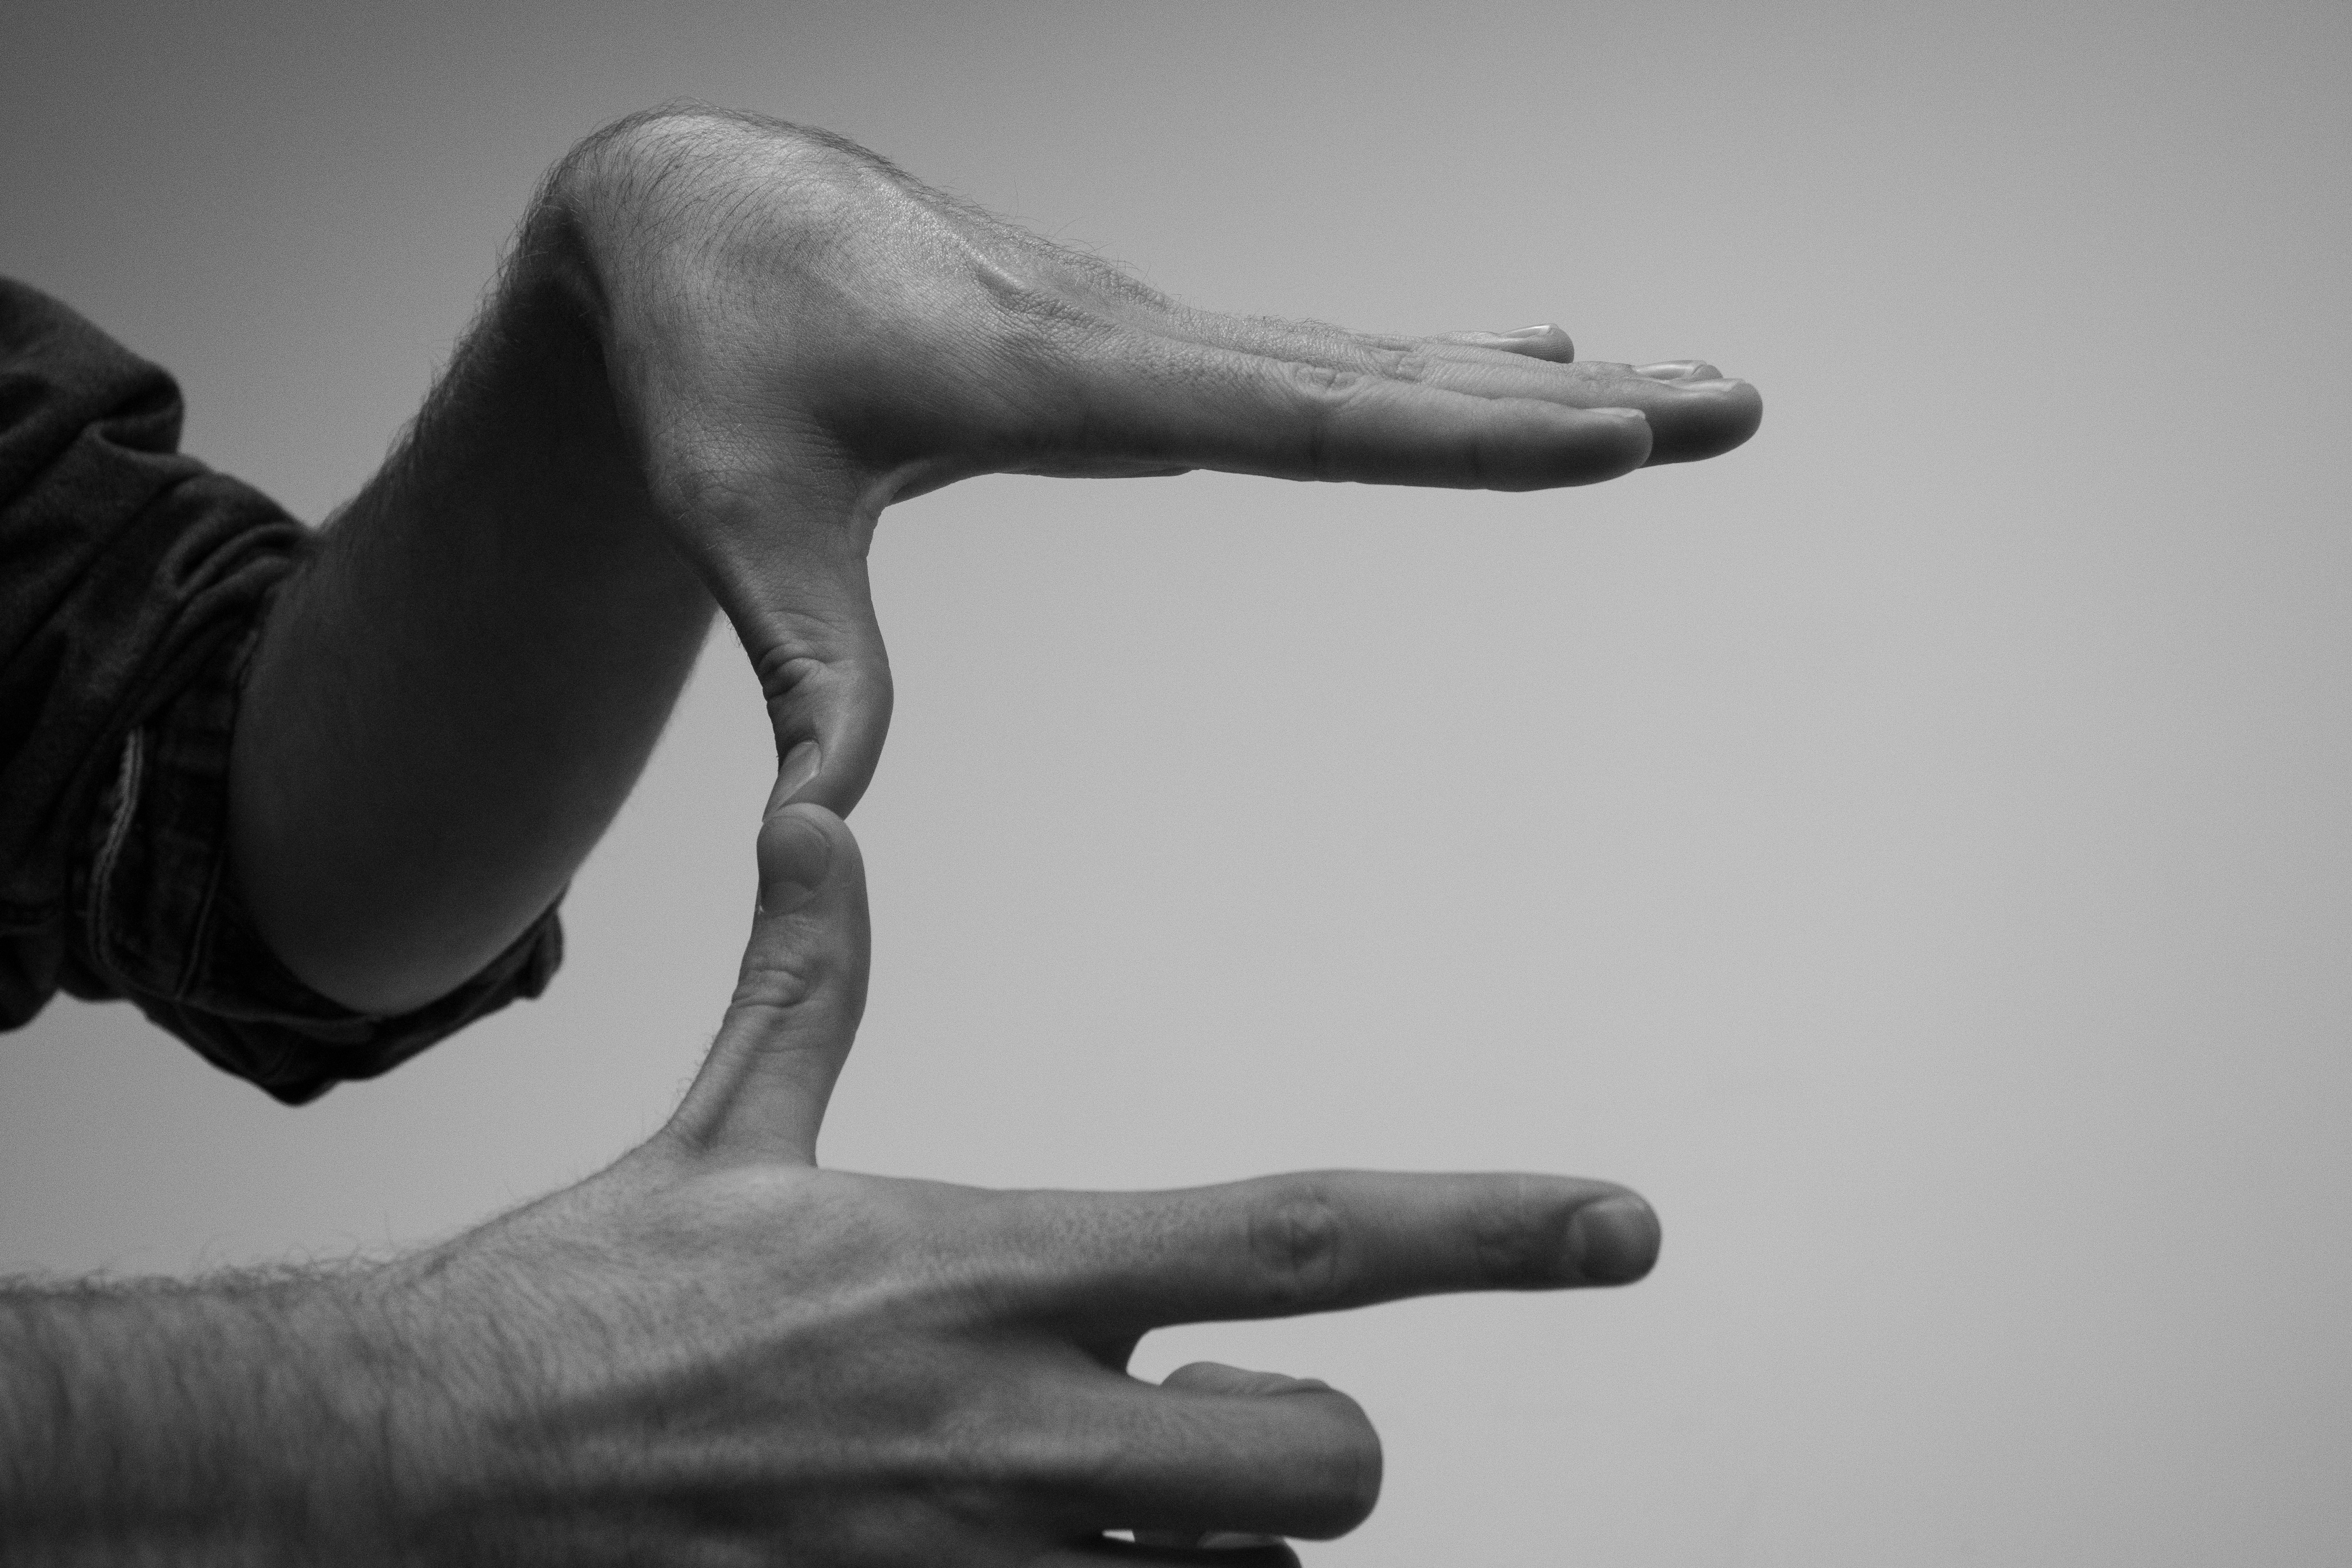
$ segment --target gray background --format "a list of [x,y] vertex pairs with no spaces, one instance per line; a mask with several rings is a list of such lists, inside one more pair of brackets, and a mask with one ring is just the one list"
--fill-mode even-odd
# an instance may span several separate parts
[[[820,122],[1199,302],[1414,331],[1561,321],[1592,358],[1710,357],[1766,390],[1764,433],[1720,462],[1532,498],[1304,488],[1213,476],[1106,485],[1005,479],[963,485],[887,516],[874,569],[902,696],[882,774],[860,814],[879,931],[872,1010],[826,1135],[833,1163],[996,1184],[1141,1186],[1315,1165],[1566,1169],[1638,1184],[1668,1226],[1657,1275],[1622,1294],[1428,1301],[1332,1320],[1155,1336],[1141,1371],[1206,1354],[1327,1377],[1364,1399],[1389,1442],[1389,1493],[1371,1524],[1311,1560],[1364,1564],[2329,1563],[2352,1558],[2352,741],[2347,259],[2352,9],[2333,4],[1928,5],[60,5],[16,2],[0,23],[0,266],[61,294],[185,380],[191,448],[317,518],[369,472],[468,312],[540,170],[604,117],[683,94]],[[422,1239],[594,1168],[662,1117],[718,1018],[740,945],[769,744],[740,656],[719,642],[632,805],[573,889],[561,983],[390,1078],[291,1113],[212,1071],[123,1008],[60,1005],[0,1047],[0,1268],[152,1272]]]

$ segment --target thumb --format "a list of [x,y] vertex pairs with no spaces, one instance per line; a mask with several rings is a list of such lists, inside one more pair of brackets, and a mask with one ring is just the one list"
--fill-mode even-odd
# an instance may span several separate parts
[[735,993],[713,1046],[671,1124],[671,1131],[699,1149],[814,1163],[816,1140],[833,1085],[853,1042],[865,1003],[870,954],[870,933],[862,855],[845,823],[821,805],[792,804],[770,809],[758,840],[760,898]]
[[[1210,1362],[1195,1362],[1178,1368],[1163,1380],[1163,1388],[1204,1394],[1245,1397],[1267,1397],[1303,1393],[1332,1394],[1331,1387],[1318,1379],[1306,1379]],[[1213,1530],[1205,1531],[1139,1529],[1134,1533],[1138,1546],[1185,1549],[1284,1548],[1283,1537],[1255,1532]],[[1346,1402],[1357,1418],[1359,1464],[1370,1471],[1369,1494],[1377,1496],[1381,1459],[1380,1440],[1351,1399]],[[1340,1526],[1341,1532],[1360,1521],[1360,1515]],[[1283,1556],[1297,1561],[1285,1548]]]
[[720,605],[751,659],[764,693],[783,771],[778,799],[811,801],[844,816],[856,805],[877,763],[893,700],[888,664],[870,596],[866,556],[881,511],[894,494],[897,481],[853,460],[795,411],[821,389],[771,382],[776,367],[752,357],[743,324],[715,299],[710,309],[653,316],[615,329],[612,373],[627,423],[642,435],[646,484],[653,503]]
[[780,766],[773,803],[810,802],[845,816],[856,805],[877,766],[891,716],[894,690],[887,656],[874,609],[864,559],[816,563],[803,558],[786,603],[754,605],[737,618],[766,700]]
[[813,463],[812,472],[744,485],[759,500],[751,510],[760,527],[731,516],[705,540],[713,589],[754,666],[772,723],[780,771],[771,805],[812,802],[843,816],[855,807],[876,771],[891,717],[894,691],[887,656],[872,600],[866,553],[883,499]]

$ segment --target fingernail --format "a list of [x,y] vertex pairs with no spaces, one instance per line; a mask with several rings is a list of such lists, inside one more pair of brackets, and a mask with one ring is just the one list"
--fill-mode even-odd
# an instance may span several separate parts
[[1685,381],[1679,384],[1682,390],[1719,395],[1746,387],[1748,384],[1742,379],[1718,376]]
[[1525,327],[1497,335],[1514,338],[1538,337],[1556,333],[1561,331],[1556,324],[1546,322]]
[[1581,1278],[1596,1284],[1627,1284],[1644,1277],[1654,1264],[1663,1235],[1654,1213],[1641,1197],[1627,1193],[1601,1199],[1580,1207],[1570,1219],[1566,1237],[1568,1250]]
[[1628,407],[1608,406],[1592,409],[1588,412],[1597,415],[1616,417],[1630,422],[1647,423],[1646,415],[1641,410]]
[[1663,362],[1635,367],[1636,373],[1647,378],[1663,381],[1684,381],[1705,377],[1718,377],[1720,373],[1713,365],[1702,361],[1682,361],[1678,362]]
[[832,846],[824,833],[803,816],[785,814],[772,817],[762,825],[759,847],[761,879],[759,910],[765,915],[789,913],[810,902],[823,884],[830,863]]
[[823,751],[815,741],[803,741],[793,746],[787,753],[780,769],[778,780],[771,797],[771,809],[790,802],[793,795],[814,776],[821,767]]

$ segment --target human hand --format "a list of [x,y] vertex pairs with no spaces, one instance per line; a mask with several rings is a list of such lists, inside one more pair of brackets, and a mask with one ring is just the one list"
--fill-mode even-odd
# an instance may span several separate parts
[[1642,367],[1581,362],[1558,328],[1413,338],[1188,309],[1094,258],[1047,242],[929,187],[837,137],[746,117],[691,110],[628,120],[583,144],[552,178],[524,251],[554,257],[585,299],[655,505],[700,569],[754,660],[774,724],[786,797],[848,813],[871,778],[889,721],[891,679],[866,582],[866,549],[879,512],[891,502],[982,472],[1124,478],[1208,468],[1300,479],[1526,489],[1594,482],[1651,464],[1711,457],[1744,442],[1761,419],[1758,394],[1696,360]]
[[1328,1538],[1355,1526],[1372,1507],[1381,1473],[1378,1438],[1356,1403],[1319,1383],[1201,1363],[1152,1386],[1123,1370],[1139,1337],[1162,1324],[1319,1312],[1433,1292],[1622,1284],[1648,1271],[1660,1237],[1652,1211],[1622,1187],[1559,1177],[1320,1173],[1160,1193],[999,1192],[823,1170],[814,1161],[822,1113],[862,1012],[869,950],[863,867],[848,828],[824,808],[798,804],[771,814],[760,836],[761,903],[734,1000],[702,1069],[666,1128],[608,1171],[373,1278],[367,1289],[398,1322],[431,1325],[435,1394],[398,1424],[412,1507],[402,1526],[432,1561],[754,1561],[872,1568],[1150,1563],[1296,1563],[1279,1542],[1210,1551],[1188,1543],[1220,1535]]

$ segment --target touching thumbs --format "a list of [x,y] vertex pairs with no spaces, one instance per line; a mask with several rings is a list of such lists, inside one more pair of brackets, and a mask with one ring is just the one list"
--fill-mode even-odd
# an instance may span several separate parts
[[823,806],[796,803],[770,810],[758,840],[759,894],[752,927],[734,996],[712,1048],[672,1123],[672,1131],[705,1149],[814,1163],[816,1139],[832,1087],[852,1045],[865,1001],[871,947],[866,887],[859,847],[845,822]]

